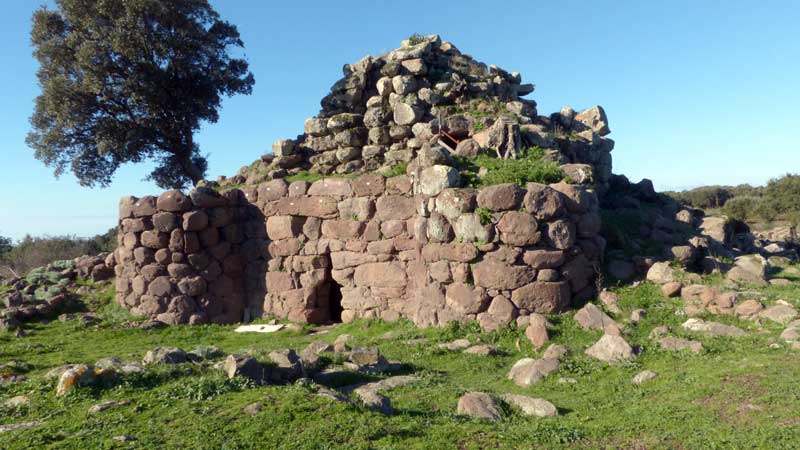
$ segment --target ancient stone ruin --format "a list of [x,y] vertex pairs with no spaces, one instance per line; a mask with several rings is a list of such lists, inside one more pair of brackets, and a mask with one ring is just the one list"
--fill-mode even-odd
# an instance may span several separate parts
[[[295,139],[276,141],[272,151],[233,177],[205,184],[186,195],[176,190],[142,198],[126,197],[120,203],[119,247],[115,254],[117,302],[134,312],[170,323],[228,323],[269,316],[303,322],[350,321],[357,318],[408,319],[421,326],[444,325],[451,321],[475,320],[490,330],[532,314],[557,312],[596,294],[595,279],[606,241],[600,236],[599,195],[607,191],[611,177],[611,142],[605,112],[598,106],[579,113],[567,108],[549,116],[537,116],[536,102],[522,98],[533,91],[533,85],[521,83],[521,75],[478,63],[435,35],[404,40],[401,48],[377,58],[369,56],[344,68],[345,75],[322,101],[320,114],[306,121],[304,134]],[[514,159],[533,146],[545,149],[546,157],[560,164],[566,180],[548,185],[507,183],[475,188],[467,187],[454,159],[488,152],[498,158]]]

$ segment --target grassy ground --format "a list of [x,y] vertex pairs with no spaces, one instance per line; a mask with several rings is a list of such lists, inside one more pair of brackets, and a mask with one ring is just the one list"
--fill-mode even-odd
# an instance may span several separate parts
[[[179,326],[156,330],[123,329],[118,326],[129,317],[110,303],[111,288],[97,288],[85,300],[91,309],[100,311],[103,321],[98,328],[60,322],[32,325],[26,338],[0,333],[0,363],[16,359],[32,365],[25,383],[0,387],[0,404],[12,396],[27,395],[32,399],[30,406],[15,410],[0,407],[0,425],[40,420],[45,423],[34,429],[0,433],[0,449],[81,448],[325,449],[636,448],[737,449],[742,448],[791,449],[800,443],[800,389],[796,388],[800,365],[799,353],[782,345],[771,348],[782,328],[776,324],[757,324],[728,317],[714,318],[749,330],[745,338],[692,337],[702,341],[706,349],[700,354],[662,352],[647,337],[653,326],[669,325],[678,336],[689,336],[678,327],[685,318],[676,314],[681,300],[663,300],[657,288],[648,284],[618,289],[625,318],[634,307],[649,311],[638,325],[625,324],[628,342],[642,347],[643,353],[633,362],[612,366],[585,358],[582,352],[600,336],[577,328],[570,314],[552,317],[551,339],[573,350],[557,374],[529,388],[518,387],[505,378],[510,367],[518,358],[539,355],[516,328],[486,334],[470,326],[420,330],[407,323],[360,322],[339,326],[322,335],[286,330],[271,334],[237,334],[228,326]],[[188,350],[199,344],[215,345],[227,352],[288,348],[301,349],[314,340],[332,341],[343,332],[354,335],[356,344],[376,346],[391,360],[402,361],[422,380],[387,392],[396,414],[388,417],[361,407],[335,402],[314,395],[313,388],[299,385],[254,387],[240,380],[229,380],[207,363],[164,366],[126,377],[113,386],[77,389],[62,399],[54,396],[54,383],[42,379],[48,369],[66,363],[90,363],[107,356],[138,360],[153,347],[171,345]],[[504,419],[494,424],[455,415],[458,396],[472,390],[496,393],[514,392],[547,399],[559,408],[558,418],[531,418],[509,409]],[[496,344],[504,354],[493,357],[443,352],[434,344],[462,337]],[[798,304],[800,289],[771,287],[762,293],[770,300],[781,298]],[[87,408],[104,400],[130,400],[132,404],[90,416]],[[638,387],[630,379],[643,369],[656,370],[658,377]],[[243,406],[262,401],[263,409],[254,417],[242,412]],[[111,439],[121,434],[137,438],[128,444]],[[429,341],[411,346],[404,341],[422,336]],[[573,377],[577,383],[558,383],[559,377]]]

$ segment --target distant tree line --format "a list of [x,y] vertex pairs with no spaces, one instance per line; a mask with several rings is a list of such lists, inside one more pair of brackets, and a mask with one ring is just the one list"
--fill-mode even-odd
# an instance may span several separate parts
[[746,184],[735,186],[706,186],[680,192],[672,191],[665,193],[671,197],[688,206],[701,209],[719,209],[724,214],[739,221],[761,221],[769,223],[779,219],[788,221],[795,226],[800,222],[800,175],[794,174],[788,174],[782,177],[770,180],[766,186],[760,186],[756,187]]
[[113,251],[117,245],[117,228],[115,227],[102,234],[87,238],[66,235],[62,236],[42,236],[36,237],[28,235],[15,243],[9,238],[0,236],[0,277],[9,278],[16,275],[23,275],[33,268],[40,267],[57,260],[72,259],[79,256],[96,254]]

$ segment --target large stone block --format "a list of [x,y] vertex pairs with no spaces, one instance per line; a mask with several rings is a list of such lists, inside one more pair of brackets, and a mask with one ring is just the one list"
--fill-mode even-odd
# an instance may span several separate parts
[[376,217],[380,220],[405,220],[411,218],[416,212],[416,205],[413,197],[401,195],[387,195],[379,198],[376,203]]
[[307,194],[313,196],[326,196],[347,197],[352,196],[353,190],[349,180],[344,178],[324,178],[313,183],[308,190]]
[[268,237],[272,240],[277,240],[293,238],[298,236],[302,231],[304,221],[301,217],[291,216],[273,216],[267,218],[266,230]]
[[366,196],[378,196],[383,195],[385,188],[386,178],[379,174],[371,173],[362,175],[352,181],[351,183],[354,194],[359,197]]
[[566,200],[562,194],[546,185],[535,183],[527,183],[527,192],[523,200],[523,204],[527,212],[534,215],[537,219],[547,221],[562,216],[566,211]]
[[442,191],[437,197],[435,201],[435,211],[452,220],[456,219],[464,213],[473,212],[476,206],[476,202],[477,190],[466,188],[461,189],[457,188],[449,188]]
[[512,301],[519,309],[526,309],[531,312],[544,314],[563,311],[569,306],[571,298],[569,283],[565,282],[534,282],[518,288],[512,292]]
[[489,298],[485,290],[479,287],[475,287],[462,283],[453,283],[447,287],[445,297],[447,306],[459,314],[463,315],[472,314],[476,314],[484,311],[488,304]]
[[360,235],[364,227],[364,222],[351,220],[325,220],[322,224],[321,231],[323,237],[335,239],[357,239]]
[[336,199],[325,196],[317,196],[313,197],[283,198],[276,202],[275,207],[277,214],[282,215],[290,215],[311,217],[328,218],[335,217],[338,213],[338,208]]
[[538,225],[535,218],[527,212],[509,211],[504,213],[497,225],[497,229],[500,233],[500,239],[507,244],[515,246],[523,246],[532,245],[536,243],[540,240],[541,234],[537,231]]
[[435,165],[422,170],[419,176],[419,192],[431,196],[435,196],[442,192],[445,188],[452,188],[458,186],[460,179],[460,175],[457,169],[450,166],[442,165]]
[[183,229],[186,231],[199,231],[205,229],[208,225],[209,221],[208,217],[206,213],[198,210],[199,211],[194,211],[188,212],[183,215]]
[[137,200],[131,207],[132,213],[134,217],[147,217],[151,216],[157,212],[156,202],[156,198],[152,196],[146,196]]
[[192,203],[189,197],[188,197],[178,190],[172,190],[162,193],[157,200],[157,209],[161,211],[172,212],[184,212],[190,210],[192,207]]
[[535,270],[527,266],[523,266],[509,265],[490,260],[484,260],[474,265],[473,270],[473,278],[476,286],[480,286],[489,289],[497,289],[501,290],[510,289],[516,289],[535,280],[536,274]]
[[521,205],[526,192],[516,184],[512,183],[505,183],[484,188],[479,191],[477,197],[477,203],[479,207],[486,208],[492,211],[518,210]]
[[278,200],[286,196],[288,192],[288,184],[282,179],[276,179],[263,183],[258,186],[258,197],[260,202],[265,202]]
[[473,244],[467,243],[431,243],[422,248],[422,255],[424,260],[428,262],[435,262],[444,260],[449,261],[466,263],[475,260],[478,255],[478,250]]
[[406,287],[406,270],[401,264],[394,262],[382,262],[380,263],[369,263],[358,266],[355,271],[354,279],[357,286],[380,287]]
[[343,219],[349,219],[363,221],[371,219],[375,209],[375,203],[373,199],[368,197],[355,197],[344,199],[338,203],[339,217]]

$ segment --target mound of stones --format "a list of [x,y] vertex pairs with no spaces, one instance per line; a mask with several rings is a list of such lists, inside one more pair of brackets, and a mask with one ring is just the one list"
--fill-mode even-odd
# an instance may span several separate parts
[[780,284],[787,280],[769,280],[770,267],[774,265],[782,266],[798,261],[798,248],[794,234],[788,233],[767,234],[750,232],[746,224],[721,216],[706,216],[702,210],[687,208],[668,196],[656,193],[650,180],[632,183],[623,175],[612,175],[609,190],[602,199],[603,215],[612,219],[605,226],[604,236],[607,241],[607,273],[616,280],[628,281],[645,275],[648,280],[662,284],[674,281],[666,269],[667,264],[675,264],[690,272],[705,274],[722,273],[732,282],[740,284],[765,285],[769,282]]
[[115,262],[113,254],[101,254],[96,256],[84,256],[71,260],[56,261],[45,266],[34,269],[23,277],[19,277],[6,281],[7,290],[0,297],[0,331],[13,331],[19,328],[24,321],[48,317],[61,310],[68,300],[70,293],[77,290],[76,280],[104,281],[113,278]]
[[[483,149],[503,158],[514,158],[526,147],[537,146],[546,150],[549,158],[560,163],[565,173],[578,183],[595,182],[601,194],[607,189],[611,171],[611,152],[615,142],[605,137],[610,131],[605,113],[599,105],[579,113],[568,107],[548,116],[538,115],[536,102],[523,98],[535,90],[532,84],[522,83],[521,74],[478,62],[438,36],[432,35],[405,40],[399,48],[379,57],[366,56],[356,63],[344,65],[344,77],[335,83],[330,92],[321,102],[322,109],[316,116],[305,121],[303,134],[294,139],[278,140],[272,147],[272,153],[241,169],[235,177],[219,179],[222,186],[240,184],[255,185],[269,179],[281,178],[304,170],[325,175],[355,173],[389,169],[400,164],[413,164],[420,151],[430,146],[440,145],[449,152],[462,156],[474,156]],[[440,130],[449,134],[448,143],[440,142]]]

